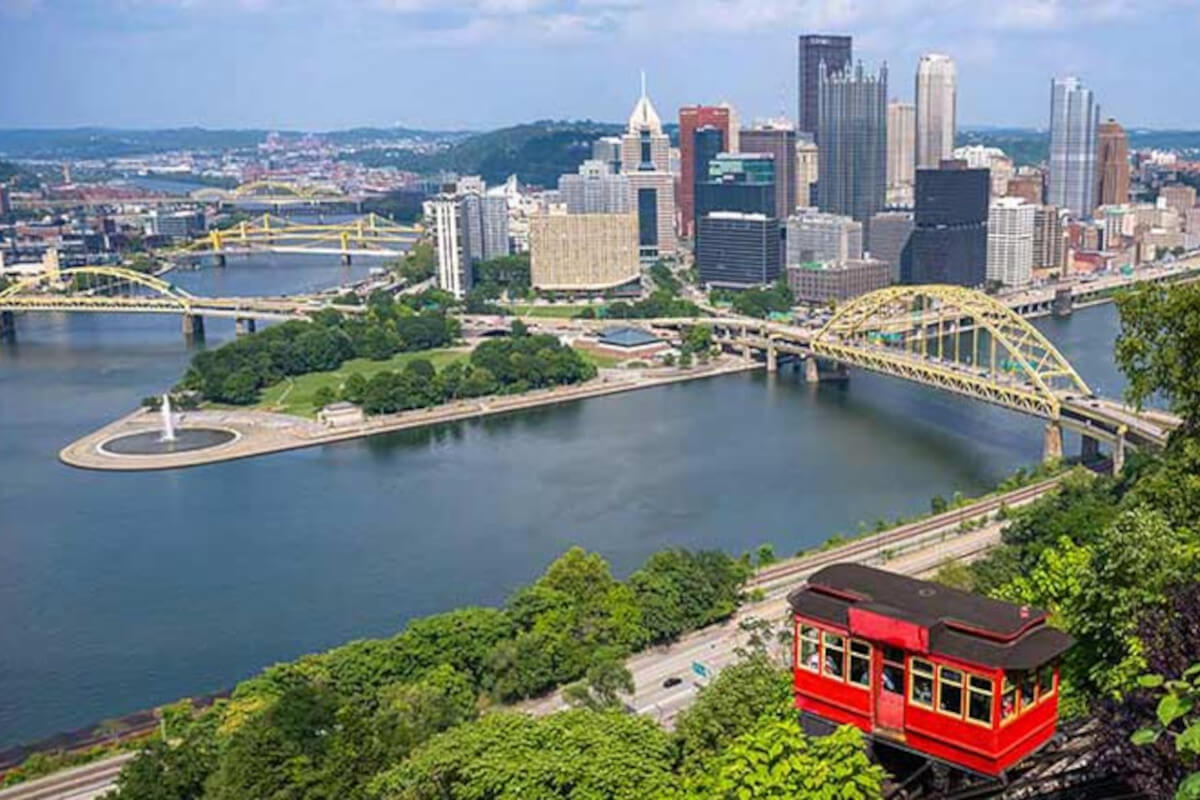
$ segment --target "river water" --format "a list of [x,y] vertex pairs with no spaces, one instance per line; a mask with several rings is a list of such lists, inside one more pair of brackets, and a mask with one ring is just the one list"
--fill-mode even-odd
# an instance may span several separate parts
[[[742,552],[768,541],[785,554],[884,518],[927,510],[932,494],[980,493],[1017,467],[1040,458],[1040,422],[906,383],[856,372],[846,385],[807,386],[798,374],[742,374],[599,398],[502,417],[180,471],[127,474],[79,471],[59,464],[55,453],[68,442],[106,423],[178,379],[190,355],[173,316],[44,315],[19,318],[17,343],[0,345],[0,747],[180,698],[226,687],[271,663],[357,638],[393,634],[408,618],[473,603],[497,603],[574,543],[600,552],[624,575],[652,551],[674,545]],[[362,277],[367,265],[341,268],[334,259],[258,258],[231,260],[228,268],[175,273],[172,280],[198,294],[245,295],[301,291]],[[1097,392],[1116,394],[1123,385],[1110,356],[1117,325],[1113,307],[1106,306],[1039,323]],[[232,321],[207,320],[208,347],[232,337]]]

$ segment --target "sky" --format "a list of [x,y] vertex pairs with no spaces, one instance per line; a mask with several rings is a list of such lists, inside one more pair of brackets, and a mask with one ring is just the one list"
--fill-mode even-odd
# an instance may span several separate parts
[[481,130],[538,119],[625,120],[639,93],[639,70],[646,69],[649,94],[665,121],[673,118],[679,105],[730,101],[744,121],[796,113],[796,35],[804,32],[852,34],[856,59],[889,67],[889,94],[911,101],[916,60],[924,52],[946,52],[958,63],[958,124],[1046,127],[1051,77],[1075,73],[1095,92],[1104,117],[1113,116],[1129,127],[1200,128],[1200,0],[596,0],[0,0],[0,127],[62,127],[88,125],[140,128],[187,126],[326,130],[369,125]]

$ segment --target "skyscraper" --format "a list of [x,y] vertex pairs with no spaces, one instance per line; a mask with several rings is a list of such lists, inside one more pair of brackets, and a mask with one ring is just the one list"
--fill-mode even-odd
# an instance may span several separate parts
[[886,133],[887,143],[887,168],[886,199],[888,205],[898,205],[911,206],[914,175],[915,143],[915,124],[916,114],[915,105],[894,100],[887,105]]
[[795,171],[796,132],[792,125],[785,121],[764,124],[740,131],[740,146],[743,153],[772,154],[774,161],[775,197],[776,203],[773,215],[781,221],[794,212],[797,206]]
[[800,35],[798,39],[798,131],[812,135],[817,140],[819,118],[818,99],[820,81],[819,70],[822,61],[830,73],[840,71],[852,60],[852,40],[850,36],[827,35]]
[[680,178],[676,201],[679,215],[679,232],[683,237],[693,236],[694,200],[695,183],[706,176],[706,171],[697,173],[696,143],[695,138],[696,131],[705,127],[714,129],[721,133],[721,144],[717,152],[734,149],[730,144],[730,129],[731,109],[727,106],[685,106],[679,110]]
[[559,191],[568,213],[614,214],[632,212],[632,194],[628,175],[613,174],[606,162],[595,160],[585,160],[580,166],[577,174],[566,174],[559,178]]
[[592,159],[605,162],[613,173],[621,172],[621,158],[622,142],[620,137],[614,136],[606,136],[593,140],[592,153]]
[[811,208],[802,209],[787,220],[786,255],[785,263],[789,266],[812,262],[838,262],[861,259],[863,255],[863,223],[842,216],[824,213]]
[[1084,87],[1077,77],[1053,79],[1051,87],[1049,184],[1047,194],[1047,203],[1066,209],[1076,218],[1085,219],[1090,217],[1096,201],[1095,185],[1096,177],[1096,141],[1099,113],[1092,91]]
[[457,200],[452,196],[442,196],[428,202],[428,216],[432,217],[438,260],[437,285],[457,298],[462,298],[471,287],[472,270],[470,266],[464,264],[459,252],[459,213]]
[[959,162],[947,162],[947,169],[916,169],[914,226],[909,245],[902,258],[901,277],[903,283],[912,284],[949,283],[972,287],[985,284],[987,263],[987,230],[990,183],[988,170],[963,168],[955,165]]
[[881,66],[877,75],[865,75],[861,62],[852,71],[847,63],[842,71],[831,71],[823,65],[819,72],[818,111],[818,145],[820,149],[818,191],[818,205],[822,211],[850,216],[864,223],[884,205],[886,181],[886,133],[887,67]]
[[819,177],[818,146],[807,136],[797,136],[796,151],[796,202],[798,207],[807,207],[816,203],[815,188]]
[[627,131],[622,138],[621,164],[623,173],[629,177],[639,221],[639,248],[643,258],[653,258],[676,251],[674,179],[669,168],[670,150],[669,137],[663,133],[661,121],[647,95],[643,74],[641,95],[630,116]]
[[733,211],[715,211],[698,219],[697,238],[703,245],[697,253],[696,264],[701,282],[712,286],[743,287],[773,283],[782,273],[782,244],[778,222],[775,218],[764,214]]
[[987,279],[1005,286],[1025,286],[1032,282],[1033,252],[1035,217],[1037,207],[1018,198],[1003,197],[993,202],[989,211],[987,234]]
[[[696,214],[697,224],[707,214],[719,211],[731,211],[762,214],[778,221],[775,216],[777,184],[774,158],[770,154],[750,153],[731,154],[722,152],[710,161],[707,179],[696,184]],[[697,252],[703,248],[704,243],[698,233],[697,238]]]
[[1098,126],[1097,179],[1097,206],[1122,204],[1129,201],[1130,177],[1129,142],[1123,127],[1111,118]]
[[726,133],[719,128],[712,126],[705,126],[694,132],[693,165],[693,174],[691,198],[691,219],[687,220],[687,230],[694,234],[694,225],[697,216],[695,198],[698,185],[708,181],[710,164],[722,153],[726,151]]
[[490,193],[468,193],[459,200],[459,234],[464,268],[470,270],[475,263],[507,255],[510,253],[507,202],[505,196]]
[[916,168],[937,168],[943,160],[953,157],[956,117],[956,68],[950,57],[942,54],[930,53],[921,56],[916,73],[915,88],[915,108]]

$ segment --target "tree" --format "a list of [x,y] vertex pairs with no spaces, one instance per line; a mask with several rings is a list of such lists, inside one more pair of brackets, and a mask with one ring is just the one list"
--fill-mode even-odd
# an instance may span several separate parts
[[644,717],[608,712],[573,710],[539,718],[508,712],[493,713],[440,734],[418,748],[408,760],[381,773],[370,784],[371,795],[379,800],[506,800],[510,798],[585,800],[639,800],[670,795],[675,779],[670,769],[673,753],[668,736],[654,722]]
[[342,396],[346,401],[357,404],[362,403],[367,384],[367,380],[360,372],[353,372],[347,378],[342,389]]
[[883,797],[882,787],[885,774],[882,768],[871,763],[866,753],[861,732],[852,726],[843,726],[827,737],[807,737],[796,718],[783,719],[766,719],[739,737],[715,759],[707,770],[690,780],[684,793],[689,800],[839,800],[867,800]]
[[526,336],[529,334],[528,327],[521,319],[514,319],[511,324],[510,335],[515,338]]
[[573,707],[590,709],[594,711],[611,710],[620,710],[623,706],[618,694],[632,695],[636,689],[632,674],[624,663],[625,652],[618,649],[609,649],[598,654],[593,664],[589,667],[583,680],[569,685],[563,689],[563,697]]
[[226,377],[221,386],[220,392],[217,398],[226,402],[237,405],[247,405],[255,402],[258,398],[258,383],[253,372],[248,369],[242,369]]
[[1177,678],[1168,681],[1160,674],[1143,675],[1138,682],[1141,687],[1158,691],[1161,695],[1155,709],[1155,717],[1149,726],[1137,730],[1131,737],[1131,743],[1140,746],[1151,746],[1162,740],[1171,741],[1179,763],[1177,769],[1171,771],[1185,773],[1174,793],[1175,800],[1200,800],[1200,662],[1191,666]]
[[1117,302],[1121,320],[1121,330],[1116,342],[1115,353],[1117,363],[1128,379],[1126,398],[1140,408],[1144,402],[1156,396],[1164,397],[1172,410],[1183,419],[1183,432],[1200,432],[1200,285],[1188,283],[1161,287],[1148,287],[1118,295]]
[[314,392],[313,399],[313,405],[315,409],[320,409],[336,401],[336,394],[332,387],[326,385],[320,387]]
[[[1171,683],[1143,679],[1128,688],[1119,699],[1105,699],[1097,709],[1100,766],[1129,780],[1132,787],[1152,797],[1168,797],[1183,780],[1188,770],[1197,768],[1195,753],[1190,756],[1177,746],[1178,737],[1164,733],[1180,733],[1186,721],[1189,728],[1199,720],[1194,711],[1176,723],[1167,723],[1153,739],[1141,734],[1135,744],[1134,735],[1155,720],[1164,725],[1156,713],[1164,701],[1162,690],[1171,688]],[[1139,626],[1138,637],[1143,646],[1146,663],[1153,674],[1196,684],[1198,670],[1193,665],[1200,661],[1200,627],[1194,623],[1200,616],[1200,583],[1193,581],[1173,587],[1168,593],[1165,605],[1146,614]],[[1176,693],[1179,701],[1185,700],[1181,691]]]
[[476,693],[472,685],[471,678],[448,664],[443,664],[432,669],[415,683],[400,682],[386,686],[378,694],[378,708],[373,724],[390,760],[397,761],[408,756],[413,749],[434,735],[476,718]]
[[682,756],[682,772],[699,772],[714,757],[738,737],[750,731],[762,716],[780,720],[787,715],[792,702],[792,688],[789,673],[776,667],[763,655],[755,655],[722,670],[710,684],[701,689],[693,705],[681,712],[676,721],[676,736]]

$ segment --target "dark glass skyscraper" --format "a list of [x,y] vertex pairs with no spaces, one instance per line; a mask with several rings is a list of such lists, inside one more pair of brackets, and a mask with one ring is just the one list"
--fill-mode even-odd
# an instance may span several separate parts
[[850,36],[811,35],[800,35],[798,41],[798,130],[812,135],[817,141],[818,121],[819,66],[823,61],[831,71],[839,70],[852,60],[852,40]]
[[883,65],[875,76],[865,74],[861,63],[852,69],[848,63],[836,71],[823,64],[818,70],[818,112],[819,174],[817,187],[818,205],[822,211],[848,216],[869,225],[870,217],[883,208],[885,202],[887,141],[886,135],[887,67]]
[[970,169],[949,167],[940,169],[920,169],[916,170],[914,225],[910,240],[901,262],[901,279],[903,283],[918,284],[948,283],[971,287],[983,285],[986,280],[987,258],[987,226],[990,189],[990,173],[988,169]]
[[709,166],[726,148],[725,131],[715,126],[704,126],[694,131],[692,152],[693,160],[691,174],[693,181],[689,195],[689,209],[693,217],[688,224],[688,229],[694,232],[694,220],[698,216],[696,202],[697,187],[708,181]]
[[796,189],[796,131],[789,126],[771,125],[764,125],[740,131],[739,151],[743,153],[768,153],[774,156],[776,206],[774,215],[782,221],[795,212],[797,204]]
[[782,239],[779,221],[775,215],[777,186],[774,156],[763,153],[721,153],[709,161],[706,181],[696,184],[696,262],[701,281],[712,285],[745,286],[769,283],[779,277],[782,260]]
[[775,167],[773,156],[766,154],[742,153],[735,154],[721,153],[709,161],[706,180],[696,185],[695,203],[697,220],[714,211],[730,211],[762,214],[775,219],[776,196]]

